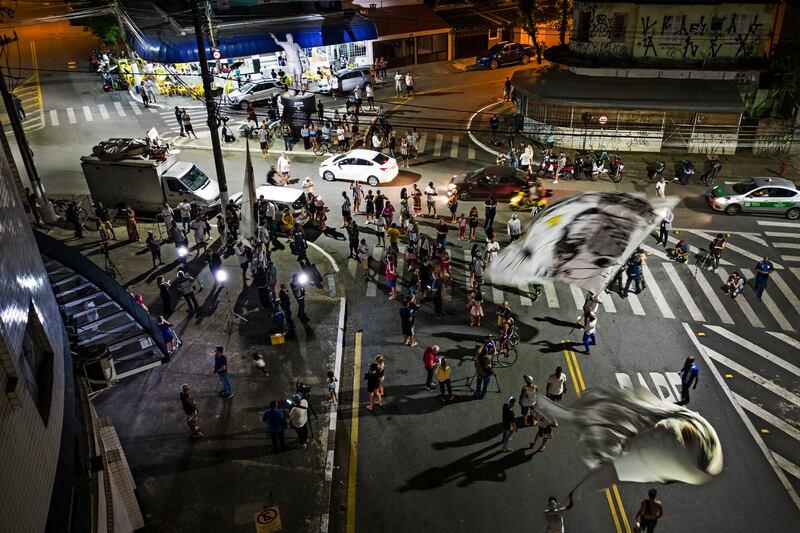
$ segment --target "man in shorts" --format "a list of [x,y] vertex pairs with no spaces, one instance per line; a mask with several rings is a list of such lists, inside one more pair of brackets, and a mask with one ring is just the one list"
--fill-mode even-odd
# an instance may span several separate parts
[[561,366],[557,366],[554,373],[548,377],[546,388],[546,394],[549,399],[555,402],[560,402],[566,391],[566,377]]

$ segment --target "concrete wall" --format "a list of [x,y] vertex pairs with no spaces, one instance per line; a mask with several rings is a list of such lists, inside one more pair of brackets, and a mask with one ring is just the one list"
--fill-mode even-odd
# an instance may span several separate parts
[[[732,61],[765,57],[771,42],[771,31],[776,9],[775,5],[725,3],[714,5],[670,5],[596,2],[576,2],[570,50],[576,54],[591,57],[613,57],[664,62],[728,63]],[[587,12],[591,14],[587,40],[577,40],[581,33],[580,21],[584,19]],[[625,16],[626,22],[622,36],[613,36],[615,16]]]
[[607,131],[591,128],[586,131],[582,128],[576,128],[553,126],[525,117],[523,128],[523,133],[543,143],[552,135],[556,147],[580,151],[587,150],[605,150],[609,152],[657,152],[661,151],[662,131],[613,130]]
[[[59,452],[63,420],[65,383],[63,326],[53,294],[26,215],[15,189],[5,158],[0,156],[0,280],[0,418],[0,471],[3,475],[0,490],[0,530],[7,532],[43,532],[47,520]],[[47,345],[52,352],[52,368],[40,378],[40,397],[45,380],[50,380],[49,408],[44,419],[31,396],[20,361],[25,333],[29,323],[40,344]],[[9,389],[9,379],[12,383],[17,379],[16,386]]]

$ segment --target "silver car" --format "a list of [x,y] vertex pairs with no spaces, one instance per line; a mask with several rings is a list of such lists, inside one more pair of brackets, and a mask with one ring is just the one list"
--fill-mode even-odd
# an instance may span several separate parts
[[265,102],[268,98],[282,93],[282,88],[276,80],[272,79],[261,79],[249,82],[228,94],[228,101],[231,106],[236,107],[243,110],[247,108],[248,103],[252,103],[254,106],[258,103]]
[[707,203],[713,209],[732,216],[742,213],[781,214],[792,220],[800,220],[800,192],[792,181],[782,178],[755,177],[749,180],[731,184],[722,184],[715,187],[706,194]]
[[[375,78],[370,72],[370,67],[366,66],[360,66],[341,70],[333,74],[339,79],[341,92],[351,92],[357,87],[361,87],[362,91],[366,89],[367,85],[375,86]],[[323,79],[320,83],[320,91],[330,93],[332,89],[327,83],[327,79]]]

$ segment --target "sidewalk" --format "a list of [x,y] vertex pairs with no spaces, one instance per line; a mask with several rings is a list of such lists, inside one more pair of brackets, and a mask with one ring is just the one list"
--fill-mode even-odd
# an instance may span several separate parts
[[[169,363],[116,384],[93,401],[99,415],[112,417],[134,476],[149,531],[254,531],[254,515],[265,507],[278,506],[284,531],[317,531],[329,505],[324,488],[328,425],[326,372],[333,365],[340,306],[339,298],[330,296],[326,282],[321,288],[307,287],[306,309],[311,321],[304,325],[296,318],[297,304],[292,296],[292,309],[298,336],[277,347],[269,345],[267,315],[260,307],[251,278],[244,288],[236,256],[223,258],[223,269],[230,277],[225,287],[215,288],[204,260],[192,250],[187,268],[202,282],[203,290],[196,295],[201,306],[199,315],[189,316],[182,298],[173,294],[176,310],[168,317],[183,343]],[[153,269],[151,259],[143,244],[112,240],[109,256],[121,272],[121,283],[133,292],[142,294],[152,316],[162,313],[155,278],[161,274],[174,281],[177,264],[174,246],[167,242],[161,247],[164,265]],[[271,400],[282,401],[294,393],[296,379],[312,385],[310,403],[320,418],[309,417],[312,437],[306,450],[298,448],[294,432],[287,428],[286,439],[290,451],[274,456],[260,416]],[[181,383],[189,383],[199,410],[202,438],[192,441],[178,397]],[[82,240],[71,239],[72,231],[52,227],[47,234],[64,240],[103,267],[97,234],[87,232]],[[214,346],[225,347],[234,397],[225,401],[217,395],[220,385],[212,371]],[[279,283],[288,283],[298,267],[288,248],[271,254],[278,270]],[[324,278],[332,268],[319,252],[310,246],[309,255]],[[251,353],[261,353],[266,363],[266,376],[251,363]],[[230,308],[247,321],[231,317],[235,325],[226,333],[226,317]],[[139,223],[142,238],[154,225]],[[127,237],[125,227],[115,227],[117,238]]]

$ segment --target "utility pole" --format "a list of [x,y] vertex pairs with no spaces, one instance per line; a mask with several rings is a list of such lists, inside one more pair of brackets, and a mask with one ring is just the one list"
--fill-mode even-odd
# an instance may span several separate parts
[[[213,50],[217,48],[217,44],[215,36],[214,31],[212,16],[213,15],[212,8],[210,0],[206,0],[205,8],[206,10],[207,24],[210,47]],[[220,60],[216,58],[216,72],[219,73],[220,69]]]
[[113,3],[113,10],[116,17],[118,26],[119,26],[122,37],[123,44],[125,48],[127,56],[130,62],[135,84],[137,87],[141,82],[141,77],[138,68],[138,64],[135,59],[133,52],[125,37],[125,26],[121,12],[120,0],[115,0]]
[[228,190],[218,131],[219,126],[217,116],[217,112],[212,91],[211,81],[205,48],[205,42],[198,5],[198,0],[190,0],[197,43],[200,66],[207,112],[207,124],[210,130],[215,166],[220,192],[221,204],[223,211],[228,203]]
[[[7,112],[8,118],[32,188],[37,197],[37,201],[42,208],[42,214],[44,222],[53,223],[56,219],[55,213],[46,198],[45,192],[33,160],[33,154],[28,144],[21,121],[12,96],[6,84],[5,73],[0,70],[0,92]],[[6,35],[0,36],[0,57],[5,54],[7,45],[18,40],[15,32],[14,38],[10,38]]]

